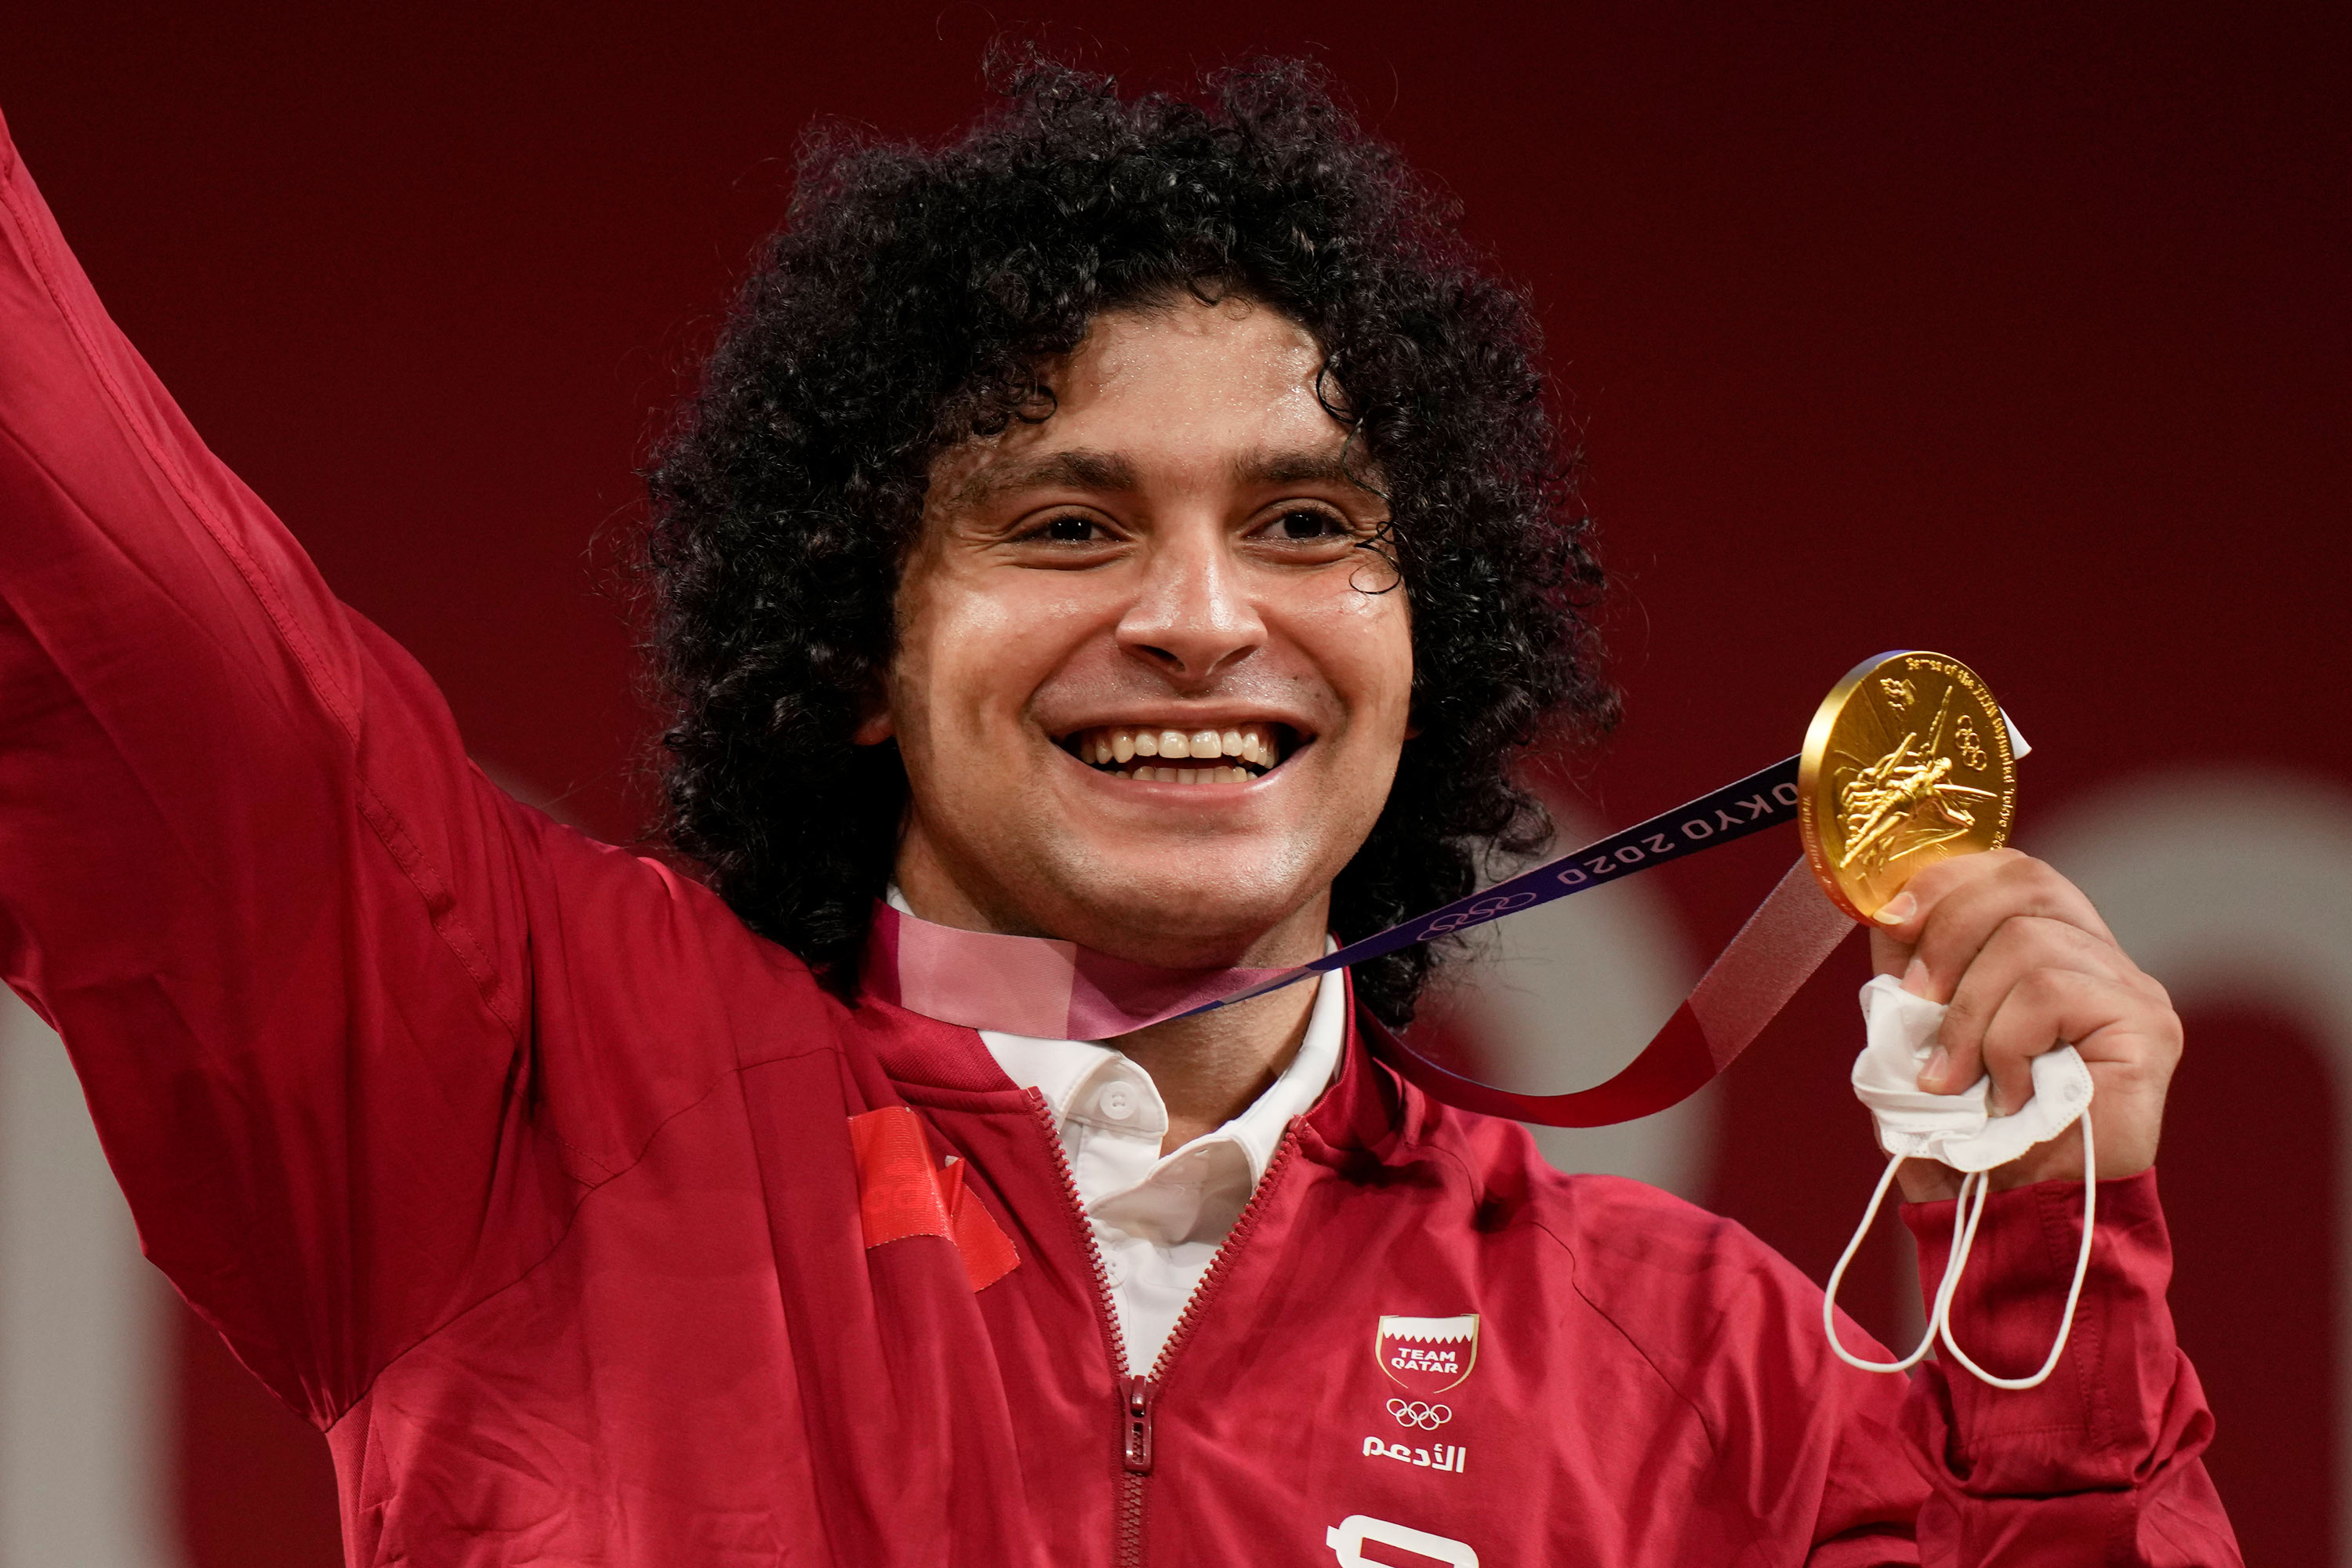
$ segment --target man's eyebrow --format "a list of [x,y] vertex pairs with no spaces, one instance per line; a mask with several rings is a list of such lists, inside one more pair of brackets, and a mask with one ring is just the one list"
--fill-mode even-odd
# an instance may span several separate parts
[[960,504],[973,505],[1005,492],[1041,488],[1066,488],[1102,491],[1129,492],[1140,487],[1134,465],[1118,454],[1088,448],[1074,448],[1032,458],[1013,459],[987,466],[966,480],[955,492]]
[[1304,483],[1328,483],[1359,489],[1366,488],[1363,479],[1349,469],[1341,452],[1262,451],[1245,454],[1234,461],[1233,472],[1237,482],[1245,487],[1282,486]]

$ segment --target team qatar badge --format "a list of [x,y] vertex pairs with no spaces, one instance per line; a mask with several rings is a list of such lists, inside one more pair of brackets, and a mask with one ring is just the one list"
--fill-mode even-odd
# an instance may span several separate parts
[[1416,1401],[1428,1401],[1463,1383],[1474,1368],[1477,1354],[1479,1318],[1475,1313],[1449,1317],[1381,1316],[1379,1321],[1375,1356],[1383,1373]]

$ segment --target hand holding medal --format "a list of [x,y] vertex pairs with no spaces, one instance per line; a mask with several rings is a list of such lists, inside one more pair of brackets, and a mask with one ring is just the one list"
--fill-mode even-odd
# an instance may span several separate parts
[[[2014,735],[1974,672],[1942,656],[1905,652],[1865,662],[1838,685],[1816,713],[1801,763],[1801,826],[1808,861],[1824,891],[1847,913],[1872,921],[1875,980],[1864,991],[1870,1041],[1853,1069],[1855,1090],[1872,1110],[1890,1162],[1827,1284],[1823,1329],[1839,1359],[1864,1370],[1898,1373],[1919,1363],[1940,1340],[1954,1362],[1998,1388],[2030,1389],[2049,1377],[2062,1357],[2094,1249],[2096,1185],[2085,1182],[2081,1238],[2061,1327],[2039,1371],[2010,1379],[1979,1368],[1954,1340],[1949,1317],[1990,1190],[2049,1178],[2082,1179],[2088,1159],[2108,1178],[2135,1173],[2152,1162],[2166,1081],[2180,1049],[2180,1028],[2159,988],[2130,964],[2084,896],[2044,864],[2003,848],[2014,807]],[[1913,1200],[1957,1197],[1955,1241],[1917,1347],[1894,1362],[1863,1360],[1842,1343],[1833,1307],[1843,1277],[1897,1175]]]
[[[1825,891],[1852,916],[1871,921],[1874,966],[1909,994],[1948,1006],[1917,1087],[1932,1093],[1958,1094],[1989,1074],[1993,1114],[2016,1112],[2033,1093],[2032,1060],[2064,1043],[2074,1046],[2098,1089],[2091,1110],[2101,1179],[2132,1175],[2153,1164],[2166,1087],[2181,1050],[2181,1028],[2161,987],[2131,963],[2084,895],[2046,864],[2005,847],[2013,811],[2016,759],[2009,730],[1982,682],[1964,666],[1937,654],[1900,653],[1868,661],[1840,682],[1815,716],[1802,757],[1800,821],[1809,861]],[[1992,1173],[1994,1188],[2082,1174],[2081,1133],[2074,1128]],[[1927,1161],[1906,1162],[1902,1184],[1914,1201],[1955,1195],[1958,1175]]]

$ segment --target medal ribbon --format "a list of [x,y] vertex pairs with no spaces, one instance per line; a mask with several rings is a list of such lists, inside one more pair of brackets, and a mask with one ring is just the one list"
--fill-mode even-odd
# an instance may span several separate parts
[[[1569,854],[1293,969],[1171,969],[1121,960],[1066,941],[977,932],[937,925],[881,904],[869,936],[864,987],[880,998],[940,1021],[1039,1038],[1103,1040],[1175,1017],[1213,1011],[1422,942],[1475,927],[1796,819],[1799,759],[1794,756]],[[1802,859],[1787,873],[1646,1048],[1612,1079],[1588,1089],[1547,1097],[1519,1094],[1480,1082],[1420,1054],[1391,1031],[1370,1026],[1374,1049],[1428,1094],[1460,1108],[1555,1126],[1601,1126],[1655,1113],[1694,1093],[1738,1056],[1854,925],[1826,899]]]

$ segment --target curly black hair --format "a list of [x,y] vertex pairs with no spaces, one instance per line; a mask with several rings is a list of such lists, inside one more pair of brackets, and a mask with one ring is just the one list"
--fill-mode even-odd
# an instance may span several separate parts
[[[851,743],[894,648],[894,591],[921,514],[929,464],[948,446],[1039,415],[1040,367],[1076,349],[1097,312],[1192,292],[1244,292],[1295,319],[1324,350],[1332,406],[1377,469],[1394,512],[1391,548],[1413,605],[1414,723],[1384,814],[1334,886],[1333,929],[1349,941],[1469,891],[1492,861],[1539,847],[1550,823],[1513,764],[1547,733],[1595,734],[1614,719],[1614,694],[1601,678],[1589,612],[1601,584],[1538,362],[1538,333],[1522,295],[1485,273],[1460,239],[1454,208],[1340,107],[1319,70],[1300,61],[1263,61],[1208,77],[1204,104],[1165,93],[1122,97],[1113,79],[1033,56],[991,64],[1003,103],[947,145],[924,149],[824,127],[805,142],[786,220],[740,292],[700,378],[645,471],[652,503],[644,556],[653,593],[648,650],[667,710],[665,835],[746,922],[846,987],[893,861],[908,786],[894,746]],[[1358,995],[1390,1024],[1405,1024],[1438,956],[1416,947],[1360,968]]]

